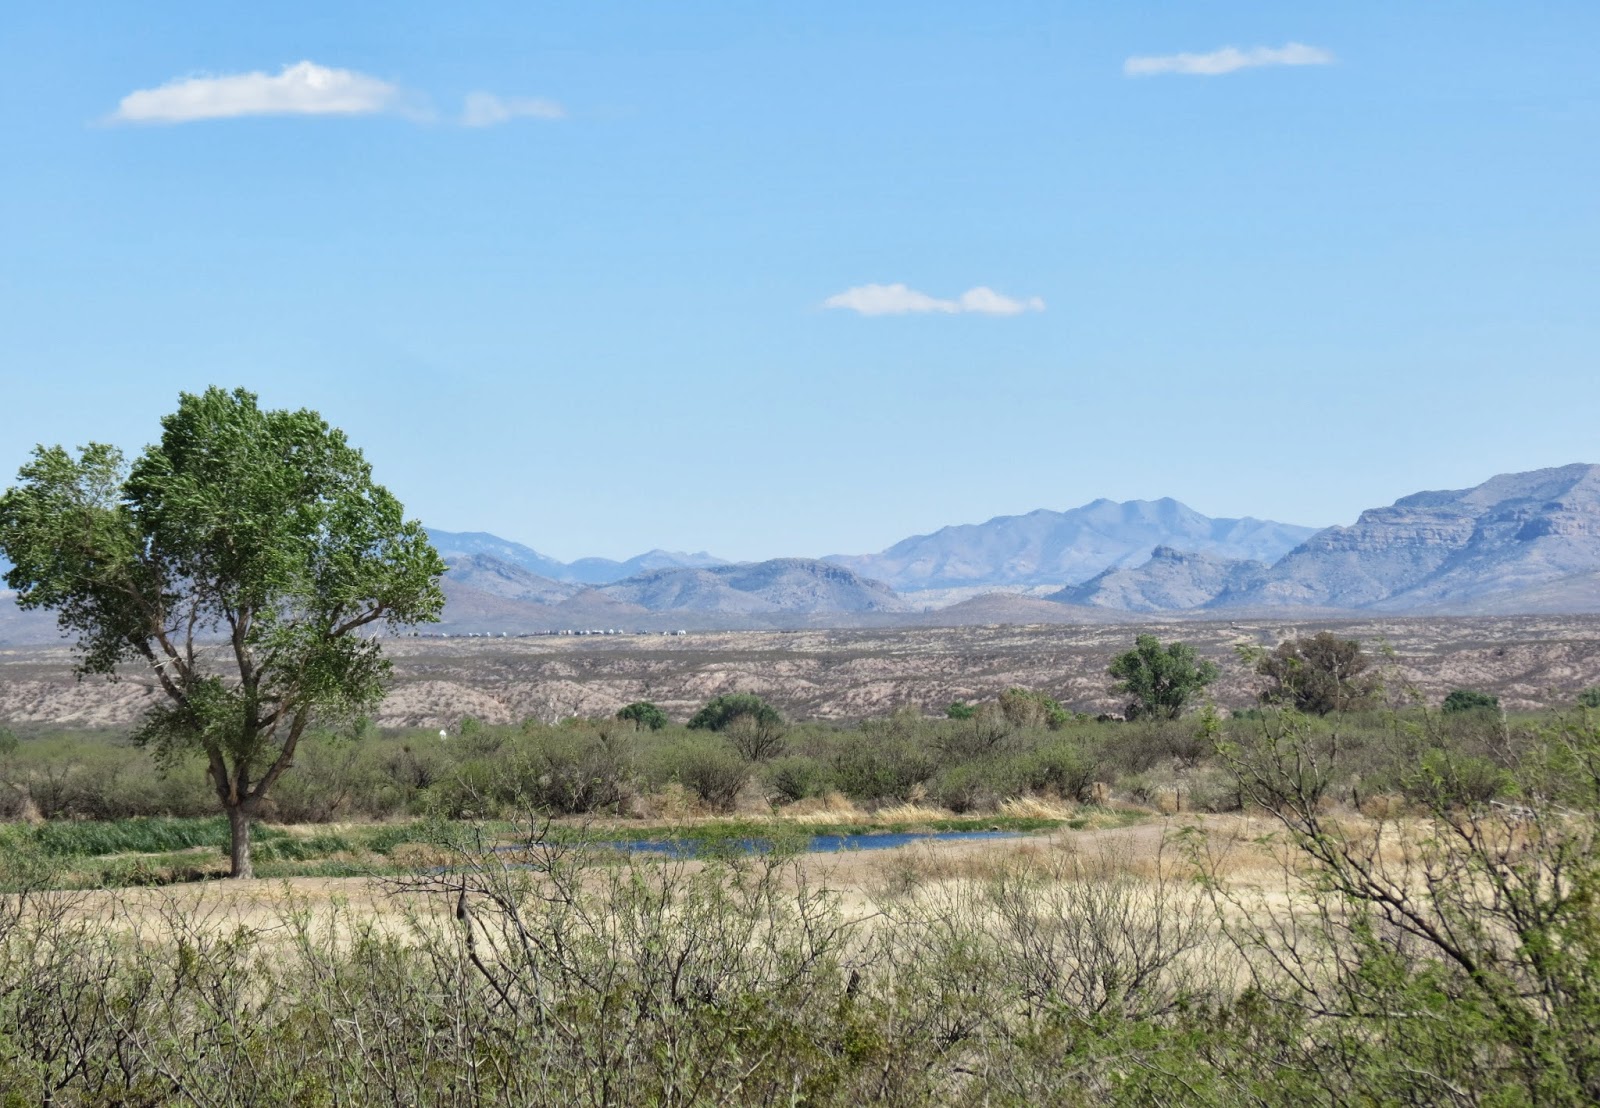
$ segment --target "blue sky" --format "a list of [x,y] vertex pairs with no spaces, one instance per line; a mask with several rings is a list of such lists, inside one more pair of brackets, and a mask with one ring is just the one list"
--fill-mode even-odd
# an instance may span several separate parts
[[592,4],[37,5],[8,11],[0,38],[0,367],[0,473],[13,474],[35,442],[109,441],[138,450],[183,390],[243,384],[274,406],[313,407],[349,433],[412,513],[438,528],[489,530],[563,558],[702,548],[735,558],[873,551],[916,531],[1093,499],[1174,496],[1207,513],[1329,524],[1421,488],[1467,487],[1497,472],[1599,459],[1600,6],[1592,4]]

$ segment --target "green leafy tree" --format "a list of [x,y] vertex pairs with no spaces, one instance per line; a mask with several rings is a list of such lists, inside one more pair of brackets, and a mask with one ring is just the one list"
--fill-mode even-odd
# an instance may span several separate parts
[[1179,641],[1164,645],[1153,635],[1138,635],[1133,649],[1114,658],[1107,672],[1119,681],[1113,690],[1132,697],[1126,710],[1128,719],[1147,717],[1177,719],[1193,698],[1216,679],[1217,669],[1213,663],[1199,658],[1191,645]]
[[1481,691],[1466,689],[1458,689],[1450,692],[1444,699],[1441,706],[1442,712],[1451,714],[1487,710],[1497,710],[1499,706],[1498,697]]
[[1270,685],[1260,696],[1262,703],[1288,705],[1308,714],[1323,715],[1362,708],[1373,702],[1379,687],[1378,675],[1370,670],[1370,660],[1357,640],[1340,638],[1326,630],[1283,643],[1257,660],[1257,673],[1268,678]]
[[1586,689],[1578,695],[1577,702],[1579,706],[1591,709],[1600,709],[1600,685]]
[[659,707],[650,702],[642,701],[629,704],[618,711],[615,719],[634,722],[638,728],[655,731],[663,728],[669,723],[669,719]]
[[757,722],[778,726],[783,722],[779,712],[754,693],[733,693],[718,696],[707,703],[689,720],[687,725],[690,729],[720,732],[728,729],[738,717],[745,716],[753,717]]
[[266,411],[247,391],[211,388],[199,395],[181,394],[177,411],[162,420],[162,437],[129,467],[115,447],[92,443],[74,456],[61,447],[39,447],[0,501],[0,550],[14,565],[5,577],[24,608],[54,610],[63,631],[77,637],[79,675],[115,676],[118,665],[143,662],[164,696],[145,716],[135,736],[165,762],[198,753],[230,822],[232,876],[252,875],[249,823],[276,782],[294,763],[297,746],[309,726],[355,720],[379,703],[390,671],[377,637],[363,630],[436,620],[445,601],[438,582],[445,567],[417,521],[405,521],[400,502],[376,482],[361,452],[312,411]]
[[957,700],[948,705],[945,710],[946,718],[953,720],[971,720],[978,714],[975,706],[963,701]]
[[734,747],[749,761],[758,761],[776,757],[784,751],[786,745],[781,714],[757,695],[750,693],[733,693],[716,697],[700,709],[688,722],[689,729],[722,732]]

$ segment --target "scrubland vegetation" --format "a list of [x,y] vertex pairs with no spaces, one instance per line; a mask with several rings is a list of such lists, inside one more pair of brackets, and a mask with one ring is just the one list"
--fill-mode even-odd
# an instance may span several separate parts
[[[270,824],[257,830],[258,863],[292,872],[378,874],[380,910],[284,895],[244,916],[217,886],[105,891],[81,887],[180,880],[224,863],[227,829],[194,762],[155,767],[144,752],[106,735],[13,735],[0,759],[10,825],[0,839],[0,1087],[15,1104],[924,1103],[1020,1104],[1590,1103],[1600,1091],[1600,855],[1600,721],[1591,710],[1508,717],[1488,707],[1377,709],[1318,717],[1280,708],[1120,721],[1076,717],[1040,694],[1017,690],[944,721],[904,713],[843,728],[708,711],[695,729],[631,717],[499,729],[467,722],[450,735],[374,731],[310,736],[275,794]],[[776,827],[970,818],[997,825],[1024,812],[1126,831],[1065,831],[958,857],[900,852],[852,886],[835,881]],[[765,818],[770,851],[660,860],[584,845],[667,824],[747,827]]]

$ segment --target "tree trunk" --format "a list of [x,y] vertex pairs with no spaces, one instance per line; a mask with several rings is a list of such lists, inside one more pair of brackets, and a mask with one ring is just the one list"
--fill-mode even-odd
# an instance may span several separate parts
[[230,854],[231,865],[230,878],[253,878],[253,868],[251,856],[250,827],[250,813],[244,805],[229,805],[227,809],[231,835]]

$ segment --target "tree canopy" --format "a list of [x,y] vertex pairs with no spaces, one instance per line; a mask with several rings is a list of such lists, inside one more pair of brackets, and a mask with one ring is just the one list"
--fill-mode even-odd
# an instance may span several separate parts
[[738,717],[750,717],[754,722],[770,726],[781,725],[782,719],[777,710],[753,693],[731,693],[715,697],[696,712],[686,725],[692,730],[726,731]]
[[1362,708],[1371,703],[1379,687],[1378,676],[1370,671],[1370,660],[1357,640],[1340,638],[1327,630],[1308,637],[1303,637],[1281,643],[1275,650],[1260,657],[1257,663],[1257,673],[1269,679],[1269,687],[1260,694],[1263,703],[1289,705],[1305,713],[1319,715]]
[[438,581],[445,567],[417,521],[405,521],[399,500],[372,480],[370,464],[313,411],[262,410],[251,392],[212,388],[199,395],[181,394],[177,411],[163,418],[161,438],[130,466],[113,446],[92,443],[74,455],[60,446],[39,447],[0,500],[0,550],[14,565],[5,577],[22,607],[54,610],[63,631],[76,637],[79,675],[115,676],[124,663],[143,663],[165,697],[148,711],[135,736],[164,760],[199,753],[232,827],[232,875],[250,876],[249,821],[274,783],[293,763],[297,743],[314,720],[329,723],[357,718],[379,702],[390,669],[376,637],[359,633],[374,625],[403,626],[437,619],[444,600]]
[[627,705],[617,711],[615,719],[634,722],[639,729],[660,730],[668,724],[669,720],[665,713],[655,704],[647,701],[639,701]]
[[1111,676],[1120,679],[1114,690],[1132,697],[1125,712],[1129,719],[1145,717],[1177,719],[1191,699],[1217,678],[1217,667],[1208,660],[1199,659],[1193,647],[1180,641],[1164,645],[1154,636],[1143,634],[1136,637],[1134,649],[1114,657],[1108,671]]

